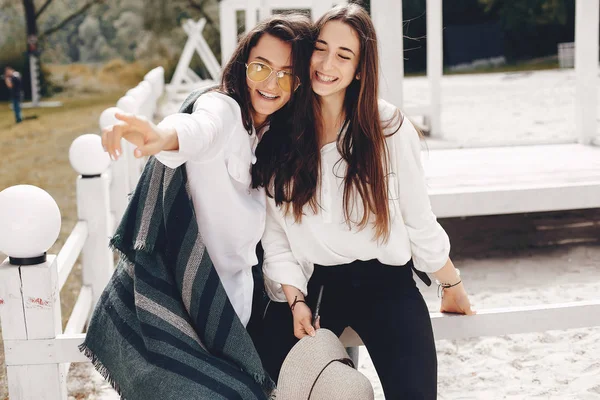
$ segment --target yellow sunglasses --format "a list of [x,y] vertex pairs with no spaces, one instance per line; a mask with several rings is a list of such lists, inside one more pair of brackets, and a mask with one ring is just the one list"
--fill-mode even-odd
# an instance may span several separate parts
[[259,83],[268,79],[274,71],[276,75],[277,83],[281,89],[287,92],[295,91],[300,86],[300,82],[299,78],[286,71],[276,71],[269,66],[260,62],[253,61],[246,65],[246,74],[247,78],[254,82]]

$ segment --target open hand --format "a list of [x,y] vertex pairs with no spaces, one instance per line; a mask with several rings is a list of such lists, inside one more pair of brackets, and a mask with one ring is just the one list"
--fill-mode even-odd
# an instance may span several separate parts
[[164,150],[175,150],[179,148],[176,131],[172,130],[160,129],[153,123],[144,117],[128,114],[117,113],[115,117],[122,122],[117,124],[110,126],[102,130],[102,144],[105,149],[113,160],[118,159],[122,153],[121,139],[125,139],[137,147],[134,152],[135,157],[139,158],[145,156],[153,155]]

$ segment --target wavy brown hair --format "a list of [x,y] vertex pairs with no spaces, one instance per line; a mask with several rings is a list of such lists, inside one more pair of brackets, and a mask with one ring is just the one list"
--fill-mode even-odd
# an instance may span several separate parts
[[233,98],[240,105],[244,127],[250,133],[252,132],[253,120],[252,116],[253,112],[249,91],[246,82],[246,66],[250,53],[264,34],[269,34],[291,45],[292,59],[292,74],[300,78],[301,86],[292,94],[288,103],[270,117],[270,124],[278,125],[277,121],[285,121],[294,117],[291,111],[299,103],[304,106],[308,104],[310,93],[309,66],[306,61],[311,56],[313,45],[313,27],[309,18],[302,14],[294,13],[275,15],[261,22],[246,34],[241,37],[233,54],[223,71],[220,86],[216,89]]
[[[388,154],[384,130],[392,125],[401,126],[401,116],[399,110],[390,121],[381,122],[378,104],[379,62],[375,29],[367,12],[357,4],[344,4],[331,9],[316,22],[316,37],[325,24],[331,21],[340,21],[348,25],[355,31],[360,42],[360,59],[356,73],[360,75],[360,79],[354,79],[346,90],[344,103],[345,121],[345,134],[338,136],[337,147],[343,161],[347,162],[347,170],[344,179],[344,216],[349,226],[354,225],[363,230],[374,215],[373,226],[376,240],[386,241],[389,237],[390,219],[388,192]],[[268,195],[273,197],[278,205],[282,205],[286,213],[292,213],[296,222],[301,222],[306,204],[314,212],[318,212],[317,189],[320,179],[320,154],[318,139],[322,133],[321,109],[318,96],[313,95],[313,105],[308,113],[300,110],[309,125],[310,135],[305,130],[301,136],[290,137],[285,146],[280,147],[281,154],[287,154],[287,163],[276,165],[264,174]],[[359,195],[362,205],[362,213],[355,221],[352,217]],[[271,148],[270,153],[277,153],[279,149]]]

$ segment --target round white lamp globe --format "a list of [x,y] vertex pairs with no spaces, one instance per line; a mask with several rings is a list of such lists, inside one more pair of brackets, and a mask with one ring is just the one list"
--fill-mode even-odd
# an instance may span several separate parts
[[141,81],[138,85],[137,87],[140,93],[142,93],[142,97],[141,100],[148,98],[153,95],[152,84],[151,86],[150,82],[145,81]]
[[[141,82],[139,85],[131,89],[127,92],[127,96],[124,97],[130,96],[135,99],[137,103],[141,103],[142,102],[151,95],[151,88],[148,82]],[[144,83],[145,83],[149,86],[144,85]]]
[[82,175],[91,176],[99,175],[106,171],[110,165],[111,160],[107,152],[102,148],[101,137],[95,134],[84,134],[74,140],[69,150],[69,159],[71,164],[75,171]]
[[18,185],[7,188],[0,193],[0,251],[12,258],[33,258],[42,256],[55,242],[60,232],[61,224],[61,216],[59,208],[53,198],[45,191],[37,187],[29,185]]
[[102,112],[99,119],[99,125],[101,130],[110,126],[118,124],[120,122],[115,116],[116,113],[123,113],[123,111],[116,107],[110,107]]
[[117,103],[117,107],[127,113],[131,113],[133,114],[137,113],[138,109],[138,106],[135,98],[131,96],[127,95],[120,98]]

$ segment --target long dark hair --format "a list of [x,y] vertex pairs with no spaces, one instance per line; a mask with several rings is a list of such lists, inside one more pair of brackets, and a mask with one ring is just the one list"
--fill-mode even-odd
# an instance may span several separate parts
[[[346,133],[338,137],[337,147],[342,159],[348,164],[344,180],[344,215],[349,226],[355,225],[360,229],[366,228],[373,214],[374,219],[375,238],[384,241],[388,240],[390,228],[390,217],[388,201],[388,154],[384,129],[392,125],[400,126],[401,115],[398,111],[391,120],[381,124],[378,103],[379,62],[375,29],[367,11],[355,4],[344,4],[331,9],[316,22],[315,38],[326,23],[333,21],[341,21],[355,30],[360,42],[360,61],[357,69],[360,79],[356,79],[347,87],[344,103]],[[318,141],[322,131],[321,107],[318,97],[313,95],[311,108],[308,112],[300,110],[310,133],[303,132],[298,136],[291,136],[280,154],[288,154],[287,164],[274,165],[262,175],[267,188],[267,194],[275,199],[276,203],[283,206],[286,213],[292,212],[296,222],[300,222],[307,204],[313,212],[317,212],[318,206],[316,193],[320,178],[320,153]],[[359,220],[352,220],[357,193],[362,201],[363,211]],[[270,153],[278,153],[280,149],[270,148]]]
[[250,53],[264,34],[269,34],[291,45],[292,53],[292,74],[300,78],[301,86],[292,94],[289,102],[270,117],[284,121],[292,116],[291,109],[295,107],[295,103],[302,100],[306,103],[307,92],[310,92],[309,66],[306,60],[310,59],[313,45],[313,29],[311,21],[307,16],[297,13],[290,13],[273,16],[261,22],[240,39],[234,53],[223,70],[220,86],[218,90],[230,96],[240,105],[243,123],[246,130],[251,134],[253,125],[252,112],[252,105],[246,80],[246,66]]

